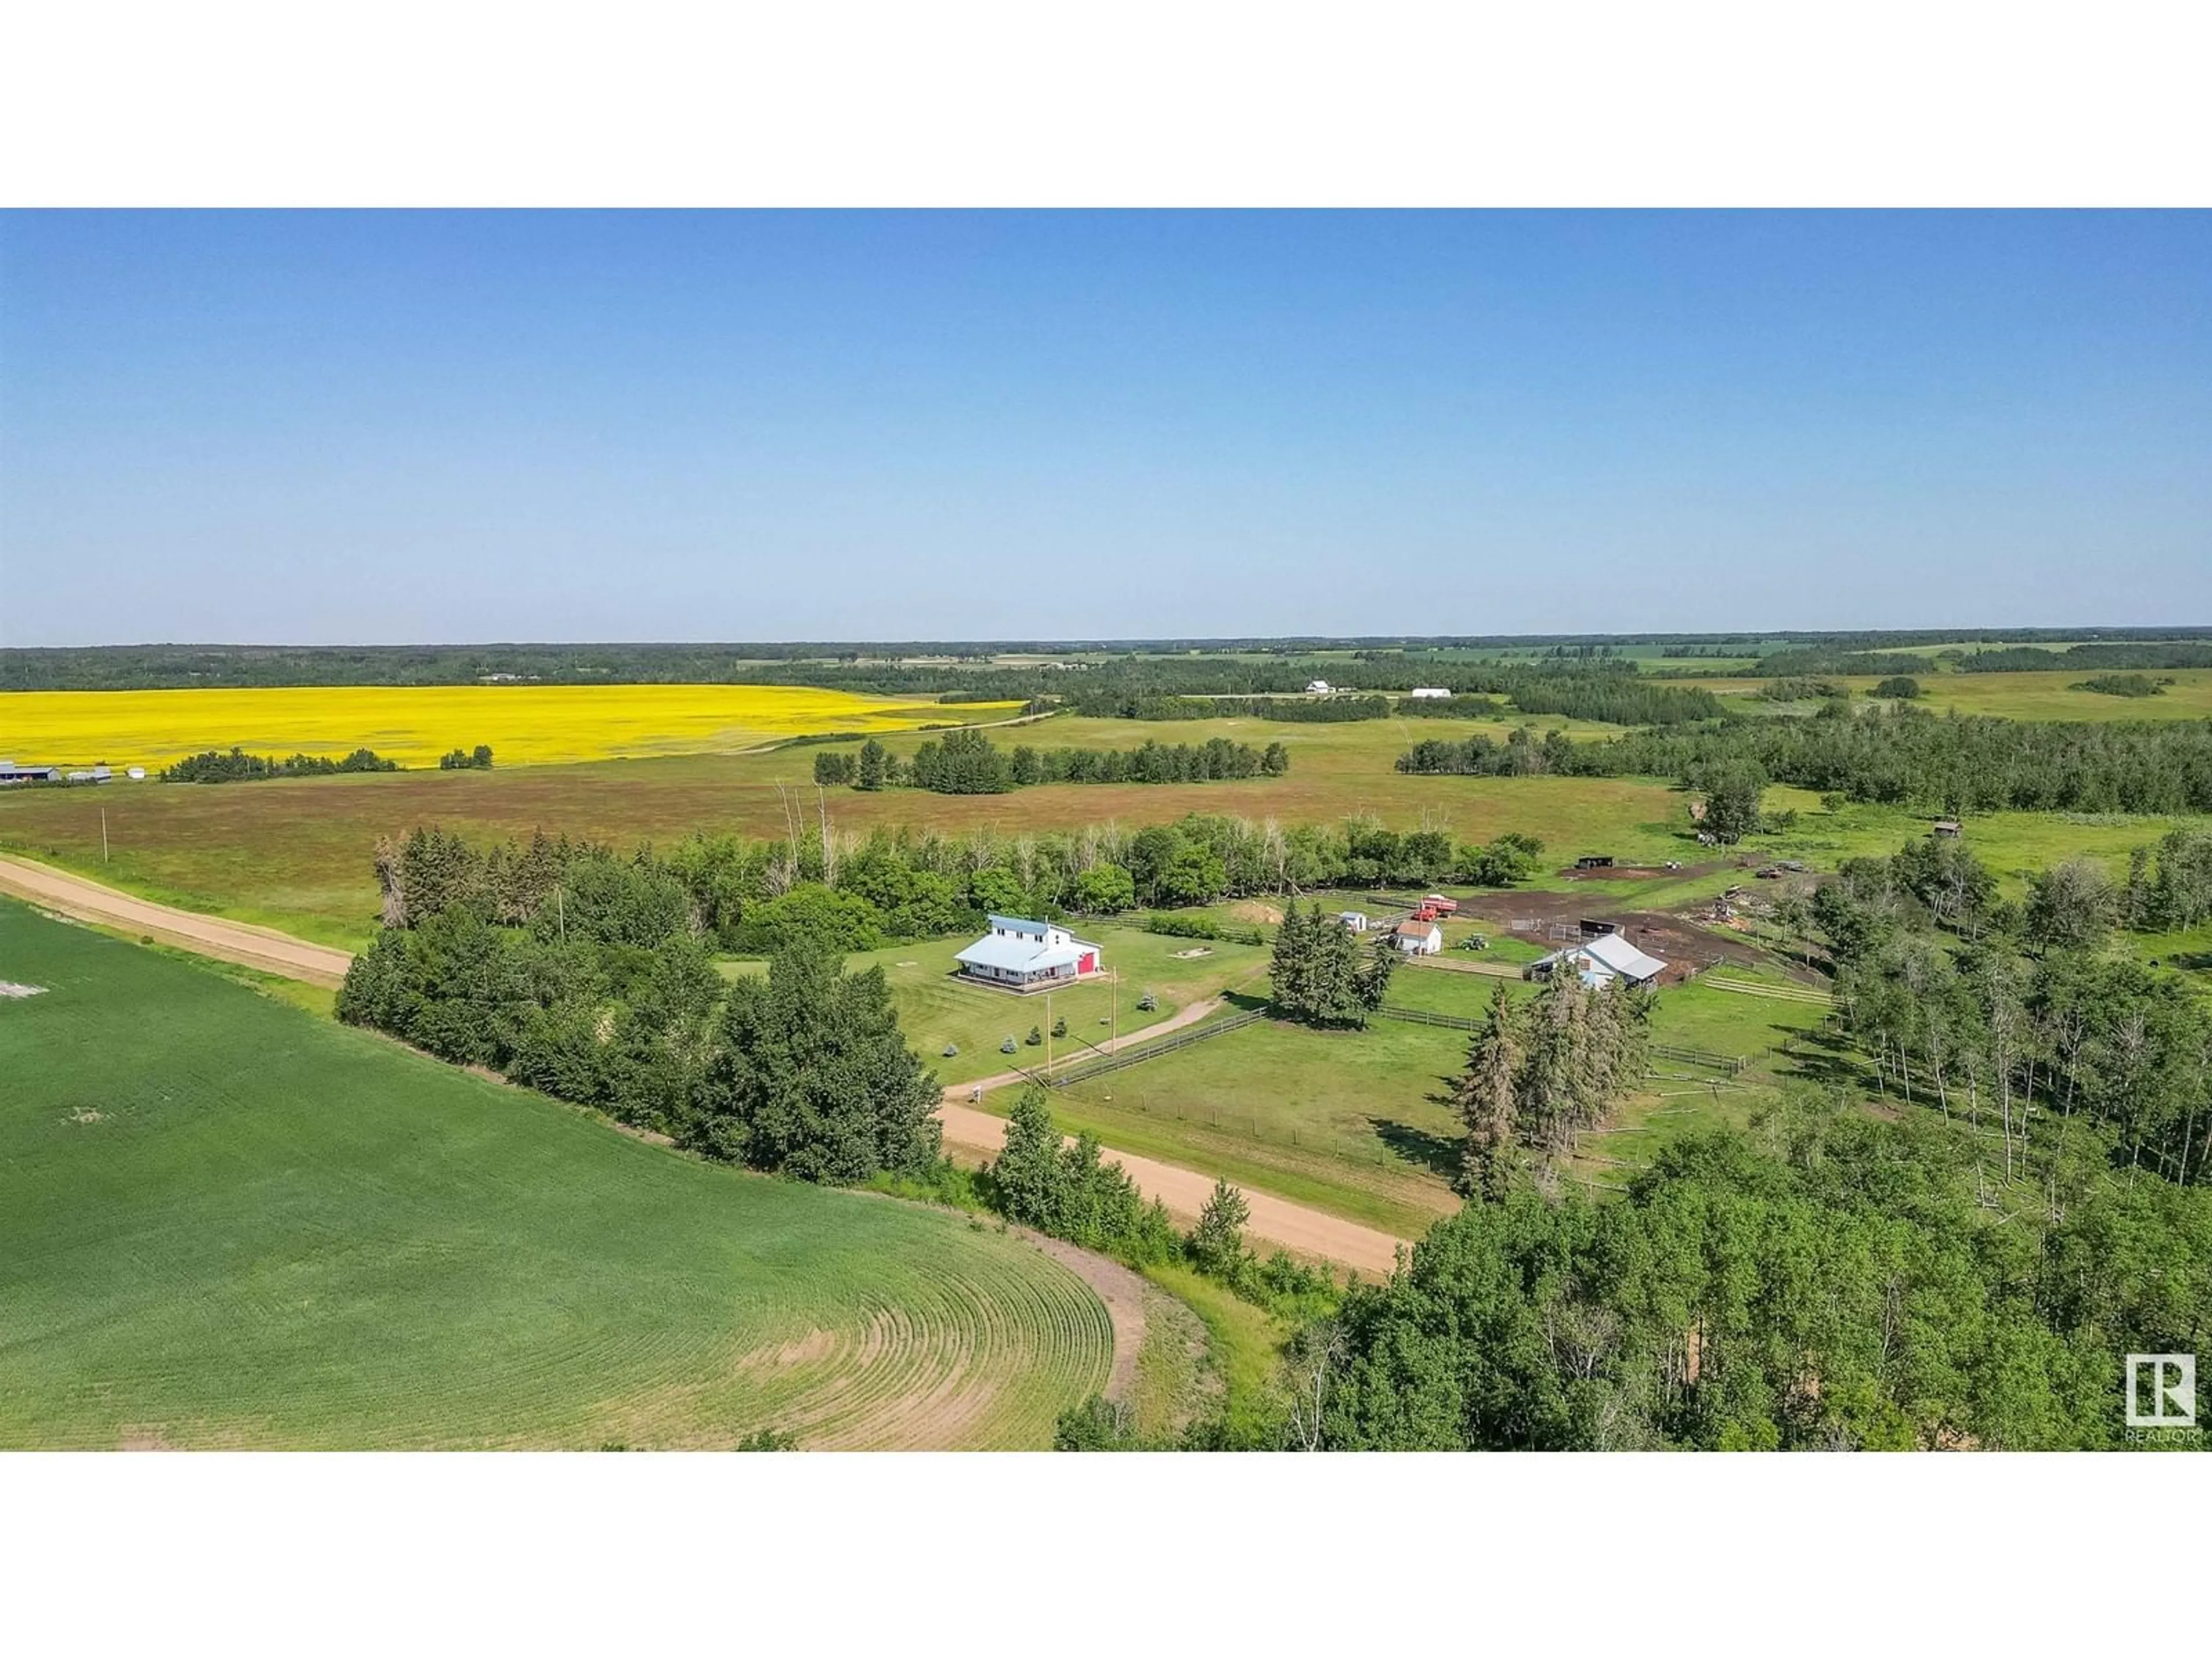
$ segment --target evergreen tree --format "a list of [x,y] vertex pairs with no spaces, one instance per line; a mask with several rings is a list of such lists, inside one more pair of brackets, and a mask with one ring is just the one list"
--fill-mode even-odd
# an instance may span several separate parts
[[1454,1104],[1467,1130],[1460,1186],[1464,1194],[1495,1199],[1502,1196],[1506,1185],[1517,1113],[1517,1082],[1523,1059],[1517,1010],[1504,985],[1496,986],[1484,1024],[1470,1042],[1467,1069],[1455,1091]]
[[1285,1014],[1299,1018],[1310,1018],[1313,1002],[1313,941],[1319,915],[1318,905],[1313,908],[1314,922],[1310,924],[1307,913],[1294,899],[1286,905],[1271,956],[1271,992],[1274,1003]]
[[871,738],[863,744],[856,757],[854,781],[855,788],[866,791],[876,791],[884,788],[891,780],[892,760],[889,750],[879,740]]

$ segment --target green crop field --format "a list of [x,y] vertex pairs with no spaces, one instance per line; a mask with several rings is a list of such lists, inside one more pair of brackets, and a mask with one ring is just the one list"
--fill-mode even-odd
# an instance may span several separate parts
[[3,1446],[555,1447],[726,1445],[765,1428],[794,1432],[805,1446],[1045,1446],[1058,1413],[1104,1385],[1112,1351],[1105,1307],[1073,1274],[1018,1240],[919,1206],[756,1177],[693,1162],[524,1091],[499,1086],[260,995],[222,976],[0,901],[0,978],[45,989],[0,1003],[0,1428]]

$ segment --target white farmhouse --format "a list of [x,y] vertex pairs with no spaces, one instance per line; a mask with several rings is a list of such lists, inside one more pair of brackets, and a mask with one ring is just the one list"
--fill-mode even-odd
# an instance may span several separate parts
[[1100,947],[1076,938],[1066,929],[1044,922],[994,915],[988,916],[989,933],[957,954],[962,976],[986,984],[1022,991],[1043,989],[1077,982],[1100,972]]
[[1316,695],[1331,695],[1333,688],[1327,680],[1316,678],[1309,682],[1305,689],[1307,693]]
[[1416,687],[1409,694],[1412,698],[1419,700],[1449,699],[1454,695],[1449,688]]

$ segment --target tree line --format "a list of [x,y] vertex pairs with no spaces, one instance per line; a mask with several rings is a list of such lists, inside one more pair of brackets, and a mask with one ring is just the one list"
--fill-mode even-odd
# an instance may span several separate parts
[[1959,843],[1927,840],[1887,859],[1852,859],[1814,896],[1809,920],[1829,940],[1840,1028],[1869,1058],[1880,1093],[1961,1120],[1977,1136],[1995,1140],[1992,1178],[2008,1182],[2040,1164],[2054,1170],[2084,1121],[2100,1129],[2130,1180],[2146,1170],[2180,1185],[2212,1185],[2212,1012],[2185,981],[2106,949],[2116,926],[2193,926],[2212,898],[2212,834],[2177,830],[2134,866],[2137,879],[2120,889],[2089,860],[2071,860],[2033,876],[2023,902],[2000,902],[1994,877]]
[[[1833,653],[1956,641],[2070,642],[2083,636],[2080,629],[2006,629],[1971,630],[1797,631],[1625,636],[1413,636],[1388,640],[1316,636],[1289,641],[1219,638],[1151,641],[799,641],[661,644],[603,643],[347,647],[205,645],[0,648],[0,690],[111,690],[210,686],[427,685],[523,681],[570,684],[776,683],[1012,700],[1084,687],[1243,696],[1297,691],[1316,676],[1361,690],[1398,690],[1441,683],[1437,672],[1469,652],[1548,647],[1566,667],[1624,661],[1614,647],[1635,643],[1671,656],[1757,654],[1778,640]],[[2212,629],[2093,629],[2096,640],[2054,662],[2044,653],[2020,665],[2160,668],[2203,665]],[[2001,667],[2003,652],[1956,653],[1978,669]],[[1005,653],[1046,659],[1033,664],[993,665]],[[1367,665],[1386,669],[1382,678],[1362,678]],[[1893,672],[1912,672],[1890,653]]]
[[161,781],[198,783],[224,783],[283,777],[327,775],[356,773],[386,773],[401,769],[398,763],[362,746],[341,757],[295,754],[282,758],[249,754],[235,746],[227,751],[211,750],[182,758],[163,769],[159,775]]
[[340,1019],[386,1031],[455,1063],[481,1066],[559,1098],[596,1108],[705,1155],[811,1180],[848,1182],[927,1169],[938,1158],[937,1081],[903,1043],[882,971],[845,973],[835,951],[801,934],[781,940],[764,975],[724,982],[696,931],[680,884],[653,863],[589,854],[566,860],[550,898],[520,913],[498,903],[490,887],[418,843],[418,867],[386,924],[350,966],[336,1004]]
[[1290,756],[1282,743],[1272,743],[1263,750],[1218,737],[1196,744],[1164,744],[1152,739],[1127,750],[1076,748],[1040,749],[1023,744],[1003,751],[980,731],[956,731],[921,744],[909,761],[902,761],[877,739],[870,738],[854,751],[824,750],[815,756],[813,774],[816,783],[872,791],[901,787],[956,794],[1005,793],[1020,787],[1054,783],[1176,783],[1283,776],[1290,770]]
[[626,857],[605,846],[535,833],[529,842],[479,845],[433,826],[376,844],[375,859],[384,923],[402,927],[463,905],[501,926],[535,925],[551,910],[600,912],[649,902],[647,921],[624,929],[657,938],[677,926],[715,950],[765,955],[792,937],[814,937],[847,951],[979,929],[987,914],[1055,917],[1189,908],[1227,898],[1280,896],[1332,886],[1468,884],[1507,887],[1533,873],[1542,842],[1511,833],[1487,843],[1460,843],[1445,830],[1395,830],[1370,818],[1297,827],[1198,814],[1132,831],[1113,824],[1011,836],[984,830],[957,836],[907,827],[842,836],[826,820],[810,836],[795,821],[788,838],[763,840],[700,833],[664,849],[644,846]]
[[1832,702],[1814,715],[1731,720],[1713,726],[1638,731],[1612,739],[1576,743],[1554,732],[1540,740],[1516,732],[1504,745],[1482,736],[1461,743],[1430,739],[1413,745],[1395,763],[1401,771],[1497,775],[1663,776],[1688,780],[1733,767],[1751,768],[1765,779],[1863,801],[1954,813],[2005,810],[2180,813],[2212,811],[2212,721],[2044,722],[1952,714],[1939,717],[1908,706],[1859,709]]

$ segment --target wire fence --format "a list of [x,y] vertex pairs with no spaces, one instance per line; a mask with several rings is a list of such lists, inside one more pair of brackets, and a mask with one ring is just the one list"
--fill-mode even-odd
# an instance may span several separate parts
[[1249,1026],[1267,1017],[1265,1009],[1251,1009],[1219,1019],[1205,1022],[1152,1042],[1133,1046],[1075,1064],[1045,1079],[1052,1088],[1063,1087],[1125,1069],[1223,1034]]

